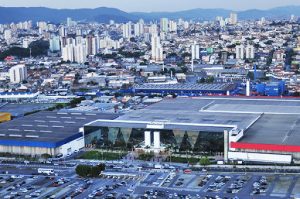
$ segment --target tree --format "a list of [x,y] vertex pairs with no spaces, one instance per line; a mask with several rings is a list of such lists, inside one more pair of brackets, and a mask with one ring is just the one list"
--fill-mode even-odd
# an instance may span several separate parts
[[98,85],[98,83],[92,80],[92,81],[87,82],[87,85],[90,85],[94,86]]
[[291,65],[292,63],[293,57],[295,54],[293,50],[294,49],[289,48],[287,49],[286,49],[285,53],[286,57],[285,58],[285,64],[287,65]]
[[188,70],[189,69],[185,66],[184,65],[181,69],[183,73],[186,73]]
[[274,51],[275,50],[271,50],[267,58],[266,65],[269,66],[271,65],[273,57]]
[[182,57],[191,57],[191,53],[185,52],[182,54]]
[[48,159],[52,157],[50,154],[45,153],[41,155],[41,158],[46,159]]
[[210,164],[210,159],[209,161],[208,157],[203,157],[201,158],[199,163],[201,164],[199,165],[206,166]]
[[49,41],[46,41],[41,39],[41,40],[34,41],[30,43],[29,47],[31,50],[31,55],[35,57],[35,56],[46,55],[47,55],[48,49],[49,51],[49,45],[50,47]]
[[101,172],[105,170],[105,164],[101,164],[103,163],[100,164],[95,166],[83,165],[78,165],[76,168],[76,172],[79,176],[84,177],[100,177],[98,176],[102,173]]
[[91,167],[91,169],[90,176],[93,177],[98,177],[101,173],[101,168],[97,166],[95,166]]
[[202,77],[198,82],[199,83],[205,83],[205,78]]
[[247,75],[247,78],[251,79],[249,80],[254,80],[254,73],[249,71]]
[[173,76],[174,74],[175,76],[176,72],[175,68],[171,68],[169,69],[170,75],[172,73]]
[[81,98],[75,98],[70,101],[70,105],[72,109],[73,108],[77,106],[76,105],[81,103],[81,101],[82,101],[86,98],[82,97],[79,97]]
[[212,76],[210,76],[206,78],[206,83],[213,83],[214,81],[214,77]]
[[123,95],[119,92],[116,92],[114,95],[115,98],[121,97]]
[[228,45],[227,48],[235,48],[236,46],[236,44],[230,44],[232,45]]
[[76,168],[76,174],[82,177],[87,177],[91,172],[91,166],[87,165],[78,165]]
[[106,165],[104,163],[100,163],[98,166],[102,172],[103,171],[106,169]]
[[[32,41],[28,48],[12,47],[4,51],[0,52],[0,60],[2,60],[6,58],[8,56],[16,56],[20,58],[29,57],[30,55],[34,57],[43,55],[47,55],[47,54],[49,47],[49,41],[42,40]],[[30,48],[31,50],[31,55],[30,52]]]
[[74,83],[78,84],[78,82],[80,78],[80,74],[78,72],[75,74],[75,78]]

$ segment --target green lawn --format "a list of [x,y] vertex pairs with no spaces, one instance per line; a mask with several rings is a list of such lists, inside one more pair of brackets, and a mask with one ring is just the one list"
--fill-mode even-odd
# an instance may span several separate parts
[[117,160],[121,158],[125,155],[127,154],[125,153],[117,153],[109,152],[105,152],[101,153],[103,152],[93,151],[89,151],[87,152],[86,152],[79,157],[79,159],[83,159],[98,160]]

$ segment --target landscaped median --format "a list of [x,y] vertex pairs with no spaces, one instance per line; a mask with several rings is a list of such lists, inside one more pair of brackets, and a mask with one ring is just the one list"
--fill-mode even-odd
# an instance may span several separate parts
[[199,164],[198,163],[201,165],[205,166],[211,164],[209,159],[206,157],[199,158],[191,157],[185,157],[171,156],[171,157],[169,156],[166,161],[180,163]]
[[106,152],[98,151],[87,151],[78,157],[78,159],[98,160],[116,160],[120,159],[128,153],[125,152],[110,152],[104,151]]

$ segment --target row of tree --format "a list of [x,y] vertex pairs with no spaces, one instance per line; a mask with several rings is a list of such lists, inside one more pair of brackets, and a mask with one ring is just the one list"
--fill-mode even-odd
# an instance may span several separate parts
[[[44,40],[36,40],[38,41],[33,41],[29,46],[28,48],[14,47],[9,48],[9,49],[2,52],[0,52],[0,60],[4,60],[6,57],[11,56],[15,56],[21,58],[29,57],[30,55],[34,57],[39,56],[47,55],[47,54],[49,47],[49,42]],[[30,51],[31,48],[31,53]]]
[[99,176],[102,172],[103,171],[105,170],[105,164],[100,164],[95,166],[85,165],[79,165],[76,167],[76,171],[77,175],[79,175],[81,177],[99,177]]

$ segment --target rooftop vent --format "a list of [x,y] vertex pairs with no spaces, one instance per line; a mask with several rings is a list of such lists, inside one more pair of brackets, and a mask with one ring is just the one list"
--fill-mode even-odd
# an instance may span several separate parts
[[190,119],[189,118],[179,117],[178,116],[177,120],[184,121],[190,121]]
[[22,137],[22,135],[18,134],[9,134],[10,137]]
[[27,135],[24,137],[31,138],[39,138],[39,136],[37,135]]
[[208,121],[206,122],[211,121],[215,121],[215,119],[205,118],[203,118],[202,121]]
[[129,116],[129,118],[140,118],[140,116]]

